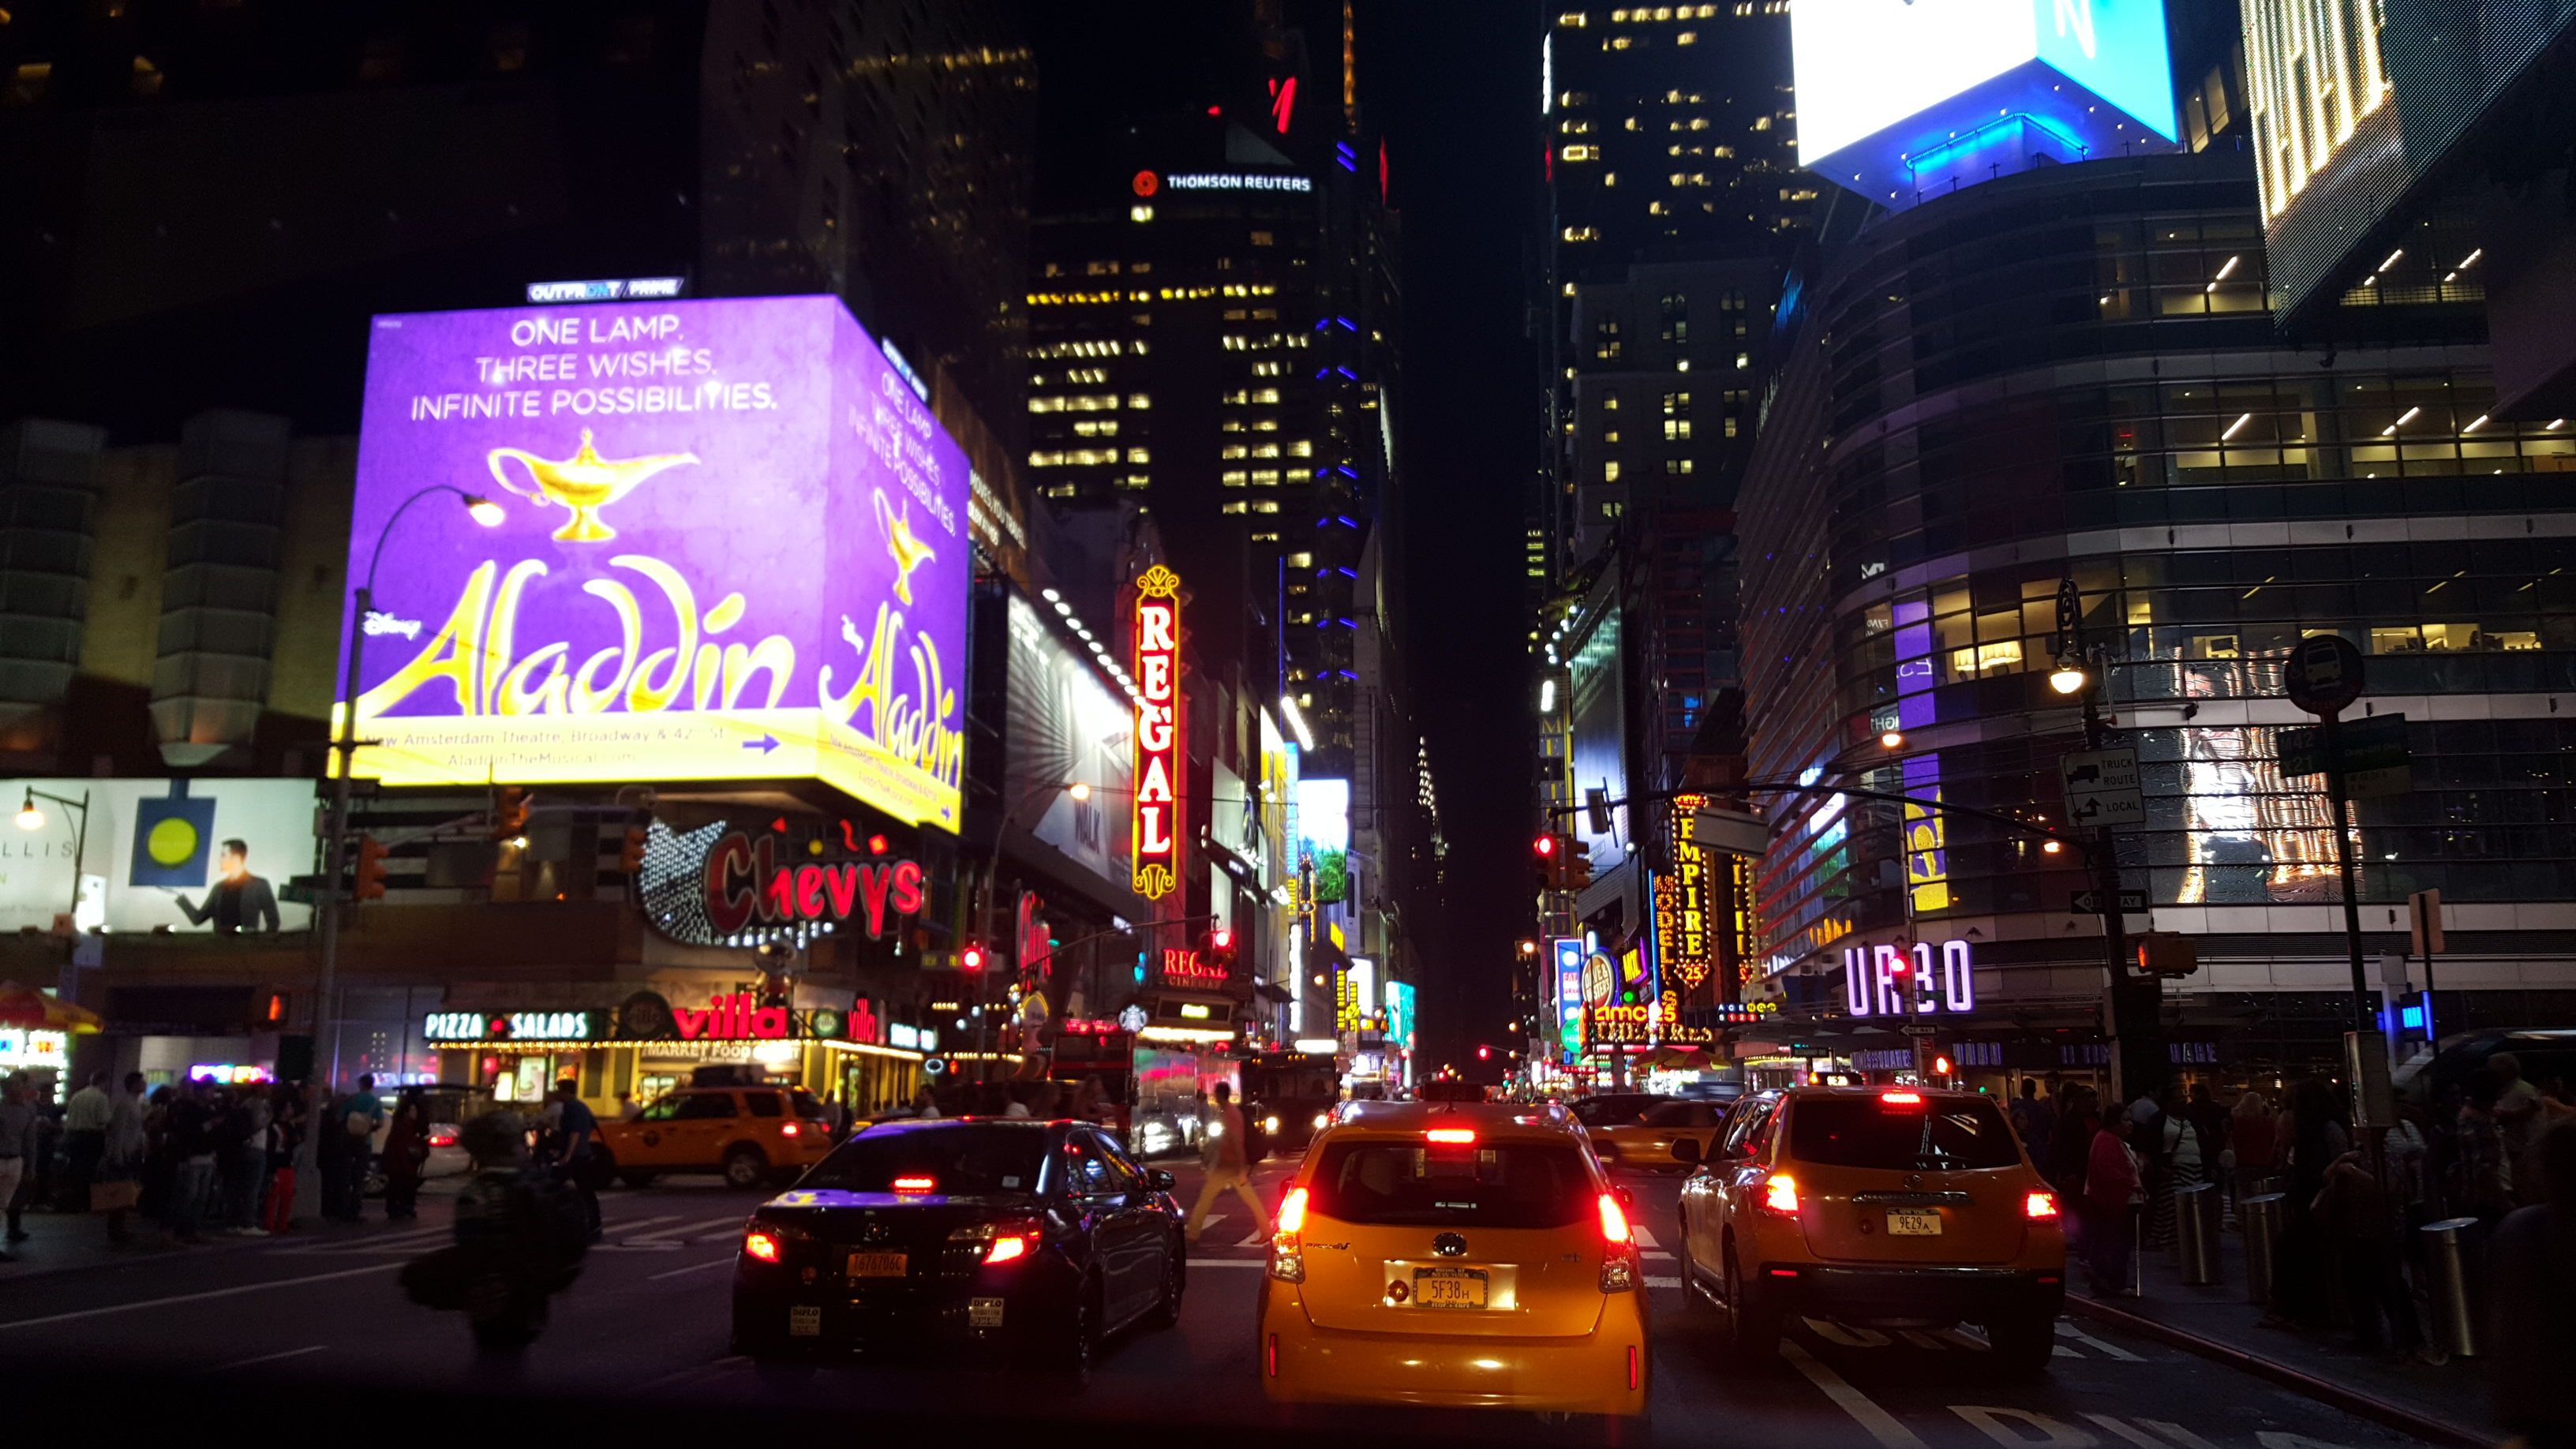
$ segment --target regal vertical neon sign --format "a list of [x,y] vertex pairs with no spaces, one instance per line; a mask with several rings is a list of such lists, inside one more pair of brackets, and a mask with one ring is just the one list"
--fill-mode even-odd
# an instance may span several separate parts
[[1180,671],[1179,578],[1170,568],[1157,564],[1138,579],[1134,621],[1133,670],[1139,698],[1135,710],[1131,887],[1151,901],[1171,893],[1178,879],[1182,813],[1176,785],[1183,767],[1178,681]]

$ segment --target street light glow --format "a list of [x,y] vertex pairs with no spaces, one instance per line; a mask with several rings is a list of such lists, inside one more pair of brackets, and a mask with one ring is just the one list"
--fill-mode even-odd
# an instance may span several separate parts
[[2089,674],[2080,664],[2070,661],[2059,664],[2048,677],[2051,688],[2060,695],[2072,695],[2081,691],[2089,681]]
[[1073,800],[1077,802],[1087,802],[1091,795],[1091,788],[1085,782],[1076,782],[1070,786],[1068,792]]
[[30,832],[42,829],[46,821],[45,813],[37,806],[31,789],[26,796],[21,810],[14,816],[19,829]]
[[1880,735],[1879,741],[1883,748],[1890,750],[1900,749],[1904,743],[1904,735],[1898,730],[1887,730]]

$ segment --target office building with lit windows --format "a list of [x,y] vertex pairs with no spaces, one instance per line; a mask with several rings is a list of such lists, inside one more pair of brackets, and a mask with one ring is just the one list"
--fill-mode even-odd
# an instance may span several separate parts
[[1340,140],[1301,164],[1287,138],[1220,117],[1193,117],[1148,130],[1092,208],[1040,218],[1033,239],[1025,475],[1035,495],[1076,510],[1136,501],[1148,509],[1190,588],[1201,642],[1296,699],[1316,740],[1309,771],[1340,775],[1351,769],[1362,694],[1357,634],[1379,626],[1362,559],[1374,531],[1388,525],[1381,503],[1393,469],[1388,405],[1393,333],[1392,264],[1376,167],[1358,165],[1356,140]]
[[[2263,1082],[2326,1063],[2350,1020],[2352,988],[2329,808],[2286,731],[2314,722],[2283,697],[2282,660],[2306,636],[2338,633],[2365,654],[2369,687],[2347,720],[2403,716],[2412,787],[2355,802],[2362,949],[2374,1002],[2384,1001],[2382,955],[2406,952],[2409,894],[2438,888],[2447,904],[2449,953],[2438,964],[2437,1029],[2550,1023],[2576,1009],[2576,836],[2567,761],[2576,744],[2576,584],[2565,569],[2576,521],[2562,478],[2576,467],[2576,439],[2563,427],[2496,419],[2492,367],[2469,302],[2378,310],[2378,341],[2302,351],[2274,335],[2253,158],[2222,135],[2207,150],[2029,169],[1878,218],[1799,289],[1769,414],[1740,497],[1751,775],[1821,789],[1764,795],[1776,841],[1756,873],[1762,944],[1745,986],[1809,1022],[1853,1023],[1847,962],[1907,940],[1973,959],[1973,1008],[1941,1022],[1973,1068],[2078,1069],[2100,1062],[2105,945],[2080,856],[1986,819],[1826,792],[1836,783],[2066,829],[2059,756],[2085,739],[2077,703],[2047,682],[2058,662],[2092,647],[2111,741],[2139,752],[2145,821],[2114,833],[2121,886],[2148,899],[2129,922],[2195,938],[2200,970],[2164,988],[2167,1041],[2184,1068]],[[2055,597],[2066,579],[2079,590],[2081,638],[2059,635]]]

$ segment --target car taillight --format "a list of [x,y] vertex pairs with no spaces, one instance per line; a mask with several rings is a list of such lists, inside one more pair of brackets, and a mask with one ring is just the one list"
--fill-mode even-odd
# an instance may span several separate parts
[[1792,1177],[1785,1175],[1772,1175],[1765,1185],[1764,1207],[1774,1212],[1795,1215],[1800,1207],[1796,1183]]
[[1476,1133],[1471,1129],[1459,1128],[1429,1129],[1425,1134],[1427,1140],[1434,1143],[1453,1145],[1465,1145],[1475,1143]]
[[1612,1244],[1628,1244],[1633,1242],[1633,1236],[1622,1207],[1614,1194],[1603,1193],[1598,1196],[1598,1210],[1605,1238]]
[[983,1260],[986,1265],[1005,1263],[1025,1257],[1033,1245],[1031,1237],[1014,1235],[994,1238],[987,1250]]
[[778,1133],[783,1137],[793,1138],[800,1134],[801,1128],[798,1123],[790,1121],[781,1123]]
[[2056,1219],[2060,1212],[2055,1193],[2049,1191],[2033,1190],[2025,1195],[2025,1217],[2032,1220]]
[[1309,1193],[1307,1187],[1292,1188],[1282,1200],[1276,1215],[1265,1271],[1270,1278],[1295,1283],[1304,1281],[1305,1273],[1299,1237],[1307,1214]]
[[1894,1105],[1919,1105],[1923,1099],[1919,1093],[1910,1091],[1887,1091],[1881,1093],[1880,1099],[1883,1104]]
[[455,1133],[437,1133],[429,1136],[428,1145],[434,1148],[442,1148],[454,1146],[457,1140]]
[[762,1262],[775,1264],[780,1261],[783,1253],[783,1244],[779,1237],[765,1231],[753,1230],[746,1233],[742,1249],[746,1256]]
[[935,1190],[936,1184],[935,1179],[928,1176],[899,1176],[893,1180],[893,1190],[900,1194],[930,1193]]

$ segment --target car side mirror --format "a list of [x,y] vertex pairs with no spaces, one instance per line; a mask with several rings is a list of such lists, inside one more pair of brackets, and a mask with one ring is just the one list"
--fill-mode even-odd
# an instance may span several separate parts
[[1147,1174],[1148,1181],[1153,1190],[1167,1192],[1175,1190],[1177,1179],[1173,1173],[1163,1169],[1149,1169]]
[[1682,1138],[1674,1142],[1671,1151],[1676,1160],[1686,1164],[1697,1164],[1703,1159],[1700,1145],[1696,1139]]

